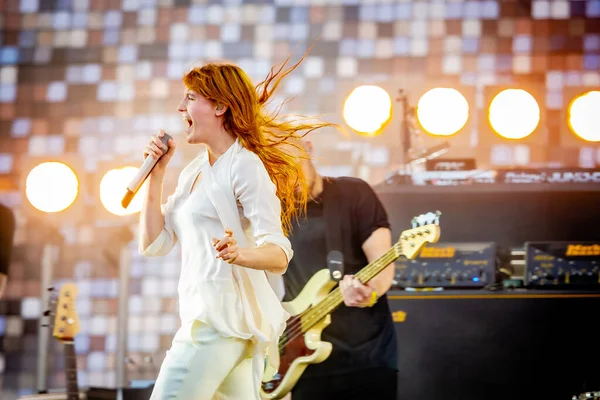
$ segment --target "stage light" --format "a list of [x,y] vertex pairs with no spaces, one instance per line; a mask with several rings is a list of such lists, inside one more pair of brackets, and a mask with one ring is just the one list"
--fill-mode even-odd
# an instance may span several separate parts
[[522,139],[530,135],[537,127],[540,121],[540,109],[538,104],[534,97],[527,91],[520,89],[506,89],[497,94],[490,103],[488,111],[488,120],[493,130],[499,135],[508,139]]
[[122,207],[121,202],[125,189],[129,183],[138,171],[138,167],[126,166],[124,167],[112,169],[105,174],[100,182],[100,200],[105,209],[111,213],[118,216],[130,215],[141,211],[147,187],[146,183],[142,186],[130,204],[126,209]]
[[367,136],[376,136],[381,133],[383,126],[390,120],[392,103],[389,94],[382,88],[378,86],[368,85],[364,85],[358,87],[353,90],[344,102],[343,113],[344,119],[349,126],[358,133]]
[[568,113],[568,125],[572,132],[583,140],[591,142],[600,142],[600,91],[589,91],[577,97],[569,104]]
[[76,199],[79,192],[79,182],[75,173],[69,166],[59,162],[44,162],[34,167],[28,175],[25,183],[25,187],[26,196],[32,206],[41,211],[47,213],[56,213],[67,209]]
[[465,125],[469,117],[469,105],[465,97],[458,90],[451,88],[439,87],[427,91],[419,100],[417,104],[417,117],[420,124],[425,131],[433,135],[444,136],[449,136],[454,134],[461,130]]

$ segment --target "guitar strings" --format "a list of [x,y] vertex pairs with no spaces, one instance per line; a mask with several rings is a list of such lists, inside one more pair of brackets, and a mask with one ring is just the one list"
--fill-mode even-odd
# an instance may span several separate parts
[[[366,267],[356,275],[358,278],[362,278],[363,276],[369,280],[373,274],[373,269],[378,269],[383,262],[386,266],[397,257],[390,251],[372,264]],[[325,299],[318,304],[317,307],[322,305],[333,306],[340,300],[341,294],[338,287],[328,294]],[[306,320],[316,318],[310,314],[314,314],[318,313],[317,308],[311,307],[303,313],[296,317],[294,322],[297,324],[300,316],[305,317]],[[317,321],[321,319],[326,315],[321,315],[316,317]],[[312,325],[307,328],[307,329],[313,326]],[[291,328],[291,324],[288,326]],[[329,313],[327,312],[323,314]]]
[[[312,307],[295,317],[286,330],[286,336],[279,344],[280,349],[303,334],[302,327],[302,321],[305,321],[304,325],[308,325],[307,330],[311,328],[315,324],[324,318],[330,311],[324,313],[320,312],[315,308]],[[375,274],[373,270],[378,269],[383,262],[386,266],[399,257],[390,250],[379,259],[367,266],[355,275],[359,278],[367,278],[368,282]],[[340,302],[342,295],[338,286],[321,301],[317,306],[328,306],[325,308],[333,307]]]
[[[304,333],[302,330],[302,321],[307,322],[303,325],[308,325],[307,330],[311,328],[316,323],[323,319],[330,311],[321,314],[316,308],[309,308],[309,309],[295,318],[286,331],[287,335],[285,339],[280,342],[279,347],[281,348]],[[357,274],[356,276],[360,278],[364,275],[369,279],[373,269],[377,269],[383,261],[386,265],[390,264],[397,257],[394,255],[386,254],[380,258],[380,259]],[[338,287],[333,291],[322,301],[317,305],[319,306],[323,305],[329,307],[334,306],[341,301],[341,293]]]

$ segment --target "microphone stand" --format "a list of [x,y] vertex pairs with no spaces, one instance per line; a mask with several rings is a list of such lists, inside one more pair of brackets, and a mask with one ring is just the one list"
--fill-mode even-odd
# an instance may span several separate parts
[[[116,338],[116,387],[120,393],[127,385],[126,367],[128,316],[129,288],[130,274],[131,252],[127,245],[133,240],[134,236],[130,228],[124,225],[119,228],[106,244],[103,252],[106,259],[118,268],[119,272],[118,299],[117,333]],[[116,257],[111,256],[111,251],[118,250],[119,257],[117,262]]]
[[385,179],[388,184],[396,183],[414,183],[413,178],[413,174],[416,170],[415,166],[421,164],[430,159],[433,159],[446,152],[451,145],[446,141],[427,149],[423,139],[423,132],[418,125],[416,112],[416,108],[409,104],[408,97],[403,89],[399,89],[399,94],[395,101],[401,104],[403,117],[401,122],[400,137],[402,149],[402,165]]
[[[52,289],[52,279],[54,266],[58,259],[59,250],[56,245],[49,243],[44,245],[42,255],[40,277],[40,296],[41,304],[45,306],[50,303],[50,292]],[[39,329],[38,338],[36,376],[37,374],[37,381],[36,386],[38,394],[48,393],[47,381],[48,371],[48,350],[50,334],[50,325],[46,324],[40,324]]]
[[[42,235],[41,240],[43,244],[40,275],[40,298],[42,306],[45,307],[50,303],[50,293],[52,290],[53,269],[59,258],[60,252],[64,239],[60,232],[53,226],[37,220],[42,224]],[[48,385],[47,381],[48,371],[48,349],[51,330],[49,325],[40,323],[38,335],[37,360],[36,370],[37,379],[36,386],[38,394],[43,394],[48,393]],[[31,229],[28,225],[27,229]]]
[[411,108],[408,102],[408,96],[405,94],[404,89],[399,89],[399,95],[396,100],[398,102],[401,104],[403,118],[401,124],[401,129],[400,136],[402,148],[402,164],[406,167],[409,161],[409,152],[411,148],[411,132],[409,127],[408,120],[410,116],[409,111]]
[[116,347],[116,382],[117,388],[121,389],[127,386],[127,381],[125,363],[127,348],[128,311],[130,267],[131,255],[129,250],[126,245],[121,247],[119,262],[119,286],[117,334]]

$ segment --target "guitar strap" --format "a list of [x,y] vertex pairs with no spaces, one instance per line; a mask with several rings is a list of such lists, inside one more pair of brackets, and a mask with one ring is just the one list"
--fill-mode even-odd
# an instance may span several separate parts
[[340,211],[342,201],[338,186],[334,178],[324,178],[324,184],[326,188],[323,192],[322,196],[323,204],[323,210],[325,222],[327,255],[327,266],[330,272],[331,279],[337,282],[343,277],[344,273],[343,239],[344,235],[344,228]]

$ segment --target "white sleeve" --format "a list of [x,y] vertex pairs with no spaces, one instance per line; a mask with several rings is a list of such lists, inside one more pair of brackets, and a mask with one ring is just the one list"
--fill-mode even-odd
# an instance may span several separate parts
[[272,243],[278,245],[284,252],[289,262],[294,254],[290,242],[283,233],[281,221],[281,206],[280,201],[276,194],[276,188],[261,160],[254,153],[241,151],[232,163],[232,184],[235,197],[242,206],[244,215],[250,222],[253,235],[256,241],[256,246],[260,246],[266,243]]
[[138,249],[141,254],[145,256],[165,256],[171,251],[177,242],[177,237],[174,231],[172,218],[173,218],[172,212],[176,201],[180,194],[180,190],[181,184],[178,185],[174,193],[169,196],[167,202],[160,207],[164,218],[164,227],[156,239],[143,251],[140,240]]

